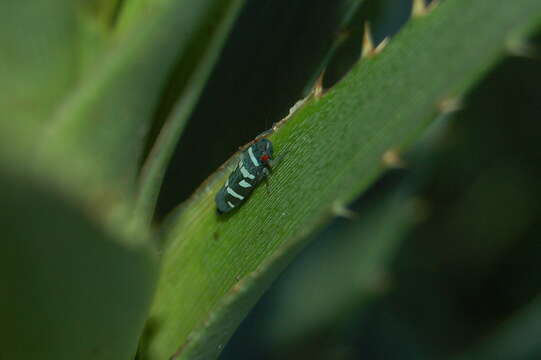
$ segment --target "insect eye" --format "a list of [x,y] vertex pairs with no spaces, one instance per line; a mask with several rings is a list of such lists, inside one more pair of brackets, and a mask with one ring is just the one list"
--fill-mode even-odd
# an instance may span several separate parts
[[270,159],[270,156],[266,154],[264,156],[263,154],[260,158],[261,162],[265,163],[266,162]]

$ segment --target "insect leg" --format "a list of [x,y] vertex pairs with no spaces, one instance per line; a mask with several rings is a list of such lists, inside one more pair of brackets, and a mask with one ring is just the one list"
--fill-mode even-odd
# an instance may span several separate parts
[[273,168],[277,166],[283,159],[288,152],[287,151],[280,154],[277,158],[269,160],[268,163],[271,168]]
[[270,195],[270,185],[269,180],[270,176],[270,172],[267,168],[263,168],[263,178],[265,182],[266,190],[268,195]]

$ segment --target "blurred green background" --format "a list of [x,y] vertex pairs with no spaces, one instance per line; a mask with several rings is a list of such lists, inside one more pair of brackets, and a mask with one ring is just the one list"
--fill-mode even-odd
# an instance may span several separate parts
[[[434,359],[438,358],[541,359],[541,306],[537,297],[541,288],[540,194],[539,183],[541,172],[539,143],[541,104],[541,37],[532,38],[532,57],[508,55],[463,99],[461,110],[439,119],[420,143],[404,158],[405,168],[390,171],[351,206],[358,215],[354,220],[337,219],[316,234],[310,245],[277,281],[241,326],[220,359]],[[303,1],[251,1],[241,15],[185,133],[167,175],[159,204],[159,218],[192,192],[195,187],[240,145],[284,115],[296,100],[306,94],[305,84],[321,70],[321,56],[332,43],[342,7],[328,1],[312,1],[309,15]],[[365,1],[340,43],[326,71],[326,87],[338,81],[359,55],[363,20],[370,20],[376,42],[394,34],[409,17],[410,0]],[[378,237],[380,246],[369,249],[367,239]],[[208,145],[202,153],[199,143],[203,137]],[[186,167],[194,170],[187,179],[183,171]]]

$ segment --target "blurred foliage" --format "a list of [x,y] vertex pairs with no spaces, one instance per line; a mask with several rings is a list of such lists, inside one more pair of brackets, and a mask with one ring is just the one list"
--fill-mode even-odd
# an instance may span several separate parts
[[32,180],[23,174],[3,168],[0,172],[0,198],[3,206],[0,216],[2,235],[0,246],[0,315],[2,321],[0,328],[0,359],[103,359],[112,360],[133,358],[138,338],[146,317],[146,312],[151,300],[157,273],[157,258],[151,254],[147,246],[139,245],[125,246],[95,223],[93,218],[53,186]]

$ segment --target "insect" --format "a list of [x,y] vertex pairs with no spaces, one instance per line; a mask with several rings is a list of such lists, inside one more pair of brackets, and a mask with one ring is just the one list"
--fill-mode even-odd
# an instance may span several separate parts
[[240,160],[235,169],[230,175],[228,179],[224,185],[216,195],[215,199],[217,207],[218,213],[226,213],[234,209],[243,203],[257,185],[270,174],[270,170],[275,164],[272,158],[273,152],[273,146],[270,140],[262,138],[251,145],[240,154]]

